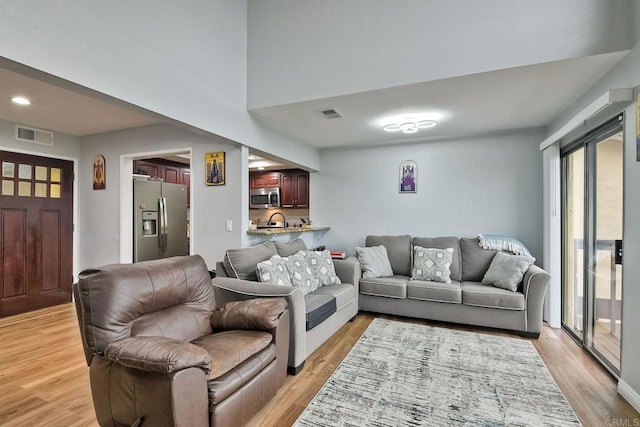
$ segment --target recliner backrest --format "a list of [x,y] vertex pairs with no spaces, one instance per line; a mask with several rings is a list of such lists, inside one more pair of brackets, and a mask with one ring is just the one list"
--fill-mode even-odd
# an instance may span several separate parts
[[89,365],[94,354],[101,354],[110,342],[132,336],[163,336],[186,341],[191,341],[211,332],[210,320],[211,314],[216,307],[213,288],[206,265],[200,256],[194,255],[142,262],[134,264],[114,264],[80,272],[79,282],[74,285],[74,290],[85,354]]

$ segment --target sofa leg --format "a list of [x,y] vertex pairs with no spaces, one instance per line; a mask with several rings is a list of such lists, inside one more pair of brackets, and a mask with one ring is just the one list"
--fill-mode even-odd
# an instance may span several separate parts
[[299,366],[295,367],[288,366],[287,369],[287,373],[294,376],[301,372],[304,366],[305,362],[303,361]]
[[358,314],[354,315],[349,321],[350,322],[354,322],[358,315]]
[[523,331],[521,334],[521,336],[525,337],[525,338],[538,339],[540,335],[540,333],[533,332],[529,332]]

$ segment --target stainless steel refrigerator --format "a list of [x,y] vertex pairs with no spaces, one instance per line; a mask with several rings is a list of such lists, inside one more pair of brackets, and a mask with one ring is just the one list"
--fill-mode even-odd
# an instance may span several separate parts
[[188,255],[189,251],[187,236],[187,195],[186,186],[151,180],[133,180],[134,206],[134,262],[184,255]]

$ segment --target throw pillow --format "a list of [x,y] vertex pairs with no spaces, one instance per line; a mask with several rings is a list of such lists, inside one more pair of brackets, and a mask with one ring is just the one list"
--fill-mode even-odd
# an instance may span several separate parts
[[269,260],[261,262],[257,264],[256,274],[259,281],[284,286],[293,286],[288,272],[287,261],[278,255],[274,255]]
[[523,278],[524,274],[529,267],[535,262],[535,258],[524,255],[512,255],[502,252],[497,252],[494,257],[489,267],[482,280],[482,284],[489,285],[509,290],[515,292]]
[[307,264],[313,273],[315,278],[319,281],[319,286],[340,284],[341,282],[335,272],[335,268],[329,250],[319,251],[304,251],[302,250],[296,253],[302,255],[305,259]]
[[287,268],[291,279],[292,285],[299,288],[302,292],[305,295],[315,290],[319,287],[319,283],[313,274],[313,273],[307,264],[305,258],[301,255],[295,254],[283,259],[287,260]]
[[356,253],[362,269],[364,278],[370,278],[394,276],[394,273],[390,263],[387,251],[385,246],[379,245],[380,246],[362,247],[356,247]]
[[451,283],[451,266],[454,249],[452,248],[441,249],[433,248],[426,248],[419,246],[414,246],[414,265],[412,269],[412,280],[421,280],[445,283]]

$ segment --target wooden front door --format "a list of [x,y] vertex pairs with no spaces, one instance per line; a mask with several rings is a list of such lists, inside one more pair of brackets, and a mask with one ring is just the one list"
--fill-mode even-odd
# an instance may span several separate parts
[[23,154],[0,151],[0,316],[4,316],[71,301],[73,234],[72,210],[73,202],[73,162]]

